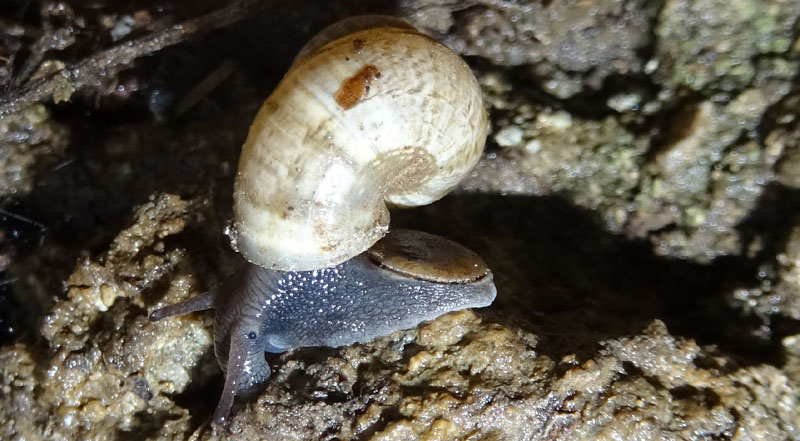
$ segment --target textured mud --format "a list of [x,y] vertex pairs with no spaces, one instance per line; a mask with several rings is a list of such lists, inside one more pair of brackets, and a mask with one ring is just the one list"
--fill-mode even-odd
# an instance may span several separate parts
[[[554,439],[773,440],[800,439],[800,48],[800,0],[632,0],[516,2],[407,0],[399,2],[342,2],[310,15],[311,3],[295,2],[109,71],[95,86],[67,94],[71,102],[37,104],[0,120],[0,438],[12,440],[66,439],[431,439]],[[481,253],[495,274],[499,298],[490,308],[450,314],[411,330],[345,348],[306,348],[267,357],[274,375],[261,395],[236,403],[230,423],[222,428],[209,424],[224,378],[213,355],[212,314],[200,313],[149,323],[148,311],[201,293],[233,272],[240,262],[221,234],[231,212],[231,193],[238,151],[254,113],[311,33],[336,19],[362,12],[389,12],[400,16],[466,55],[484,89],[493,129],[483,159],[455,193],[430,206],[393,214],[393,224],[445,235]],[[32,28],[66,29],[39,69],[54,69],[93,44],[121,41],[171,18],[180,2],[135,2],[125,8],[100,2],[97,7],[49,8],[9,17],[1,44],[0,84],[8,87],[21,69],[8,66],[32,42]]]

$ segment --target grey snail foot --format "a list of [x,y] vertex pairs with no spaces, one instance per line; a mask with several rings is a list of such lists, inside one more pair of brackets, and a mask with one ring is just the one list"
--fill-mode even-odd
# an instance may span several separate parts
[[226,420],[235,398],[257,391],[270,376],[270,369],[264,357],[265,352],[279,353],[293,348],[317,346],[337,347],[370,340],[399,330],[411,328],[448,312],[468,308],[489,306],[496,296],[492,273],[475,253],[447,239],[417,231],[394,230],[367,252],[334,267],[309,271],[277,271],[247,264],[215,291],[187,301],[155,310],[150,316],[153,321],[213,307],[215,311],[214,339],[217,358],[226,375],[222,396],[214,414],[214,421],[220,425]]

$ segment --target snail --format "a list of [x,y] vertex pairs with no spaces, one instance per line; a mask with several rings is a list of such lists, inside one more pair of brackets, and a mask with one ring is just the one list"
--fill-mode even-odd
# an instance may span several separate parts
[[301,50],[291,68],[258,112],[243,147],[234,187],[234,220],[228,232],[233,246],[249,263],[216,289],[193,299],[152,311],[151,321],[199,310],[215,308],[215,354],[226,376],[222,396],[214,414],[214,421],[223,424],[236,396],[254,393],[271,374],[263,352],[279,353],[293,348],[311,346],[336,347],[369,340],[415,326],[450,311],[490,305],[496,294],[492,273],[477,254],[445,238],[417,231],[389,228],[389,207],[409,207],[427,204],[444,197],[471,170],[482,152],[488,126],[480,89],[471,70],[457,54],[397,18],[367,15],[343,20],[322,31]]

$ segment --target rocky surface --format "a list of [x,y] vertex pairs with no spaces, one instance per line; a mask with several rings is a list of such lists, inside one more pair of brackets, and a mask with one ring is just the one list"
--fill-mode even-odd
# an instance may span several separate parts
[[636,53],[652,45],[651,27],[658,10],[656,2],[636,0],[614,0],[597,2],[537,1],[501,2],[478,0],[461,2],[457,5],[441,0],[401,1],[400,11],[413,24],[430,33],[465,55],[479,56],[501,66],[524,66],[525,70],[537,78],[538,86],[559,99],[566,99],[585,89],[599,89],[606,78],[615,74],[634,74],[642,71],[645,61]]
[[[0,190],[5,197],[0,214],[0,323],[5,327],[0,348],[0,439],[71,439],[515,439],[800,440],[800,133],[798,76],[798,0],[632,0],[516,2],[406,0],[398,3],[341,2],[306,18],[307,4],[300,2],[149,57],[103,80],[104,87],[60,104],[38,105],[0,120]],[[467,56],[485,92],[493,127],[483,159],[455,193],[431,206],[393,214],[393,224],[444,234],[484,255],[495,274],[499,297],[491,308],[453,313],[414,329],[344,348],[306,348],[267,357],[274,375],[260,396],[237,402],[228,426],[209,424],[223,379],[214,355],[212,314],[196,313],[150,324],[147,312],[201,293],[233,272],[239,261],[220,234],[229,216],[237,153],[254,112],[311,32],[341,16],[375,11],[399,14]],[[113,41],[147,11],[156,21],[176,4],[167,1],[160,10],[144,4],[115,13],[112,5],[101,6],[102,21],[89,9],[76,7],[68,23],[99,24]],[[130,93],[109,95],[121,85],[136,85]]]

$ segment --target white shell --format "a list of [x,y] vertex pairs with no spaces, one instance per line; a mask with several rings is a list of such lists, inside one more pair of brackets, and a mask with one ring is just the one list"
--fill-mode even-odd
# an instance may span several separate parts
[[338,38],[308,53],[303,53],[259,111],[242,150],[234,193],[234,223],[230,233],[235,246],[247,260],[264,267],[282,270],[309,270],[336,265],[366,250],[387,232],[389,221],[388,205],[406,207],[428,204],[443,197],[471,170],[482,152],[488,127],[480,88],[470,69],[455,52],[410,27],[390,26],[363,30]]

